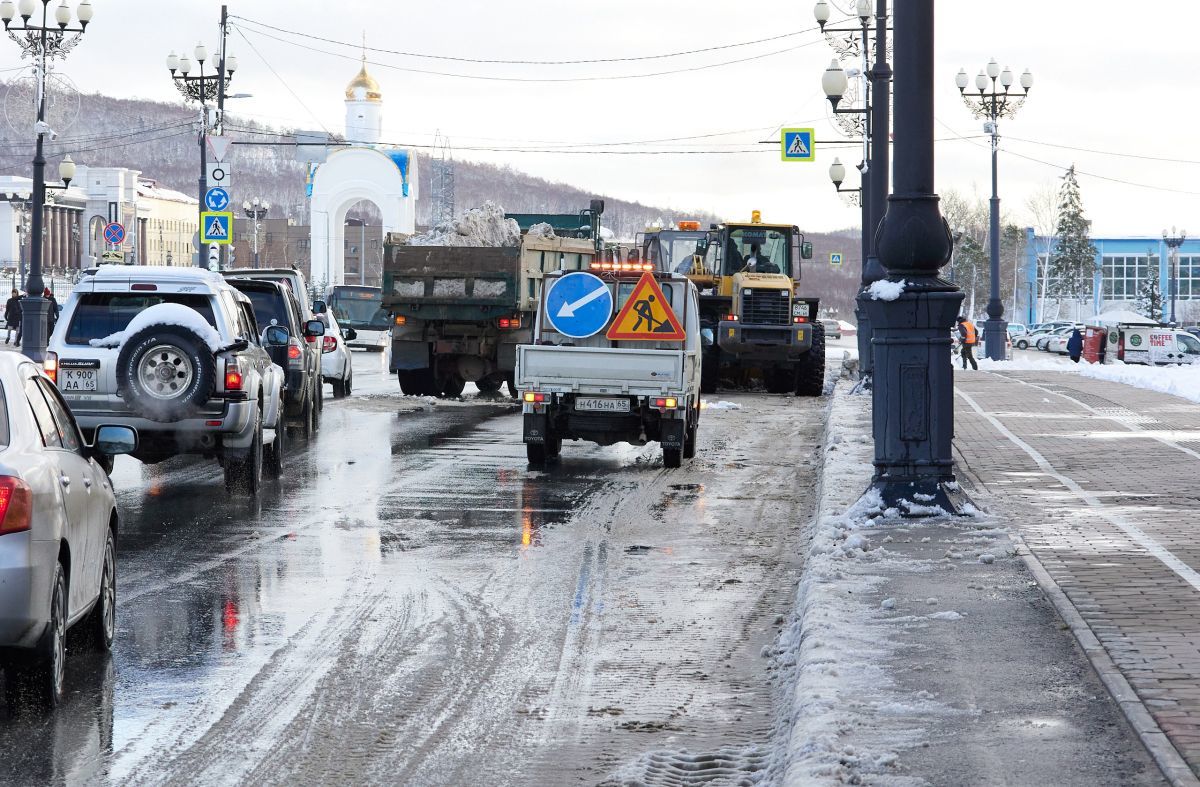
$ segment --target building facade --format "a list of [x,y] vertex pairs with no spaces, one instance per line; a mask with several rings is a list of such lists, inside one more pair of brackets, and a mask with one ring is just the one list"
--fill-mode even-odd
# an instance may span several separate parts
[[1026,255],[1019,304],[1026,306],[1026,313],[1007,316],[1011,322],[1039,322],[1054,319],[1085,319],[1093,315],[1117,308],[1133,310],[1147,282],[1156,281],[1163,305],[1163,320],[1171,321],[1173,293],[1175,321],[1181,324],[1200,323],[1200,239],[1186,239],[1174,257],[1161,236],[1092,237],[1092,242],[1097,251],[1091,288],[1075,299],[1049,296],[1055,289],[1049,275],[1048,259],[1057,245],[1055,239],[1036,235],[1032,228],[1026,228]]

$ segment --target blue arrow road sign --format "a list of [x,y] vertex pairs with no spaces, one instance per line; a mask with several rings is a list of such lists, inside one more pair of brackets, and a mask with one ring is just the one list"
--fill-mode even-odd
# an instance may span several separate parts
[[217,212],[222,211],[228,206],[230,201],[228,192],[224,189],[219,187],[212,187],[206,192],[205,199],[205,204],[209,211],[213,211]]
[[600,332],[610,321],[613,311],[613,299],[608,287],[601,279],[590,273],[577,272],[565,275],[555,283],[547,294],[545,312],[551,326],[561,334],[574,338],[585,338]]

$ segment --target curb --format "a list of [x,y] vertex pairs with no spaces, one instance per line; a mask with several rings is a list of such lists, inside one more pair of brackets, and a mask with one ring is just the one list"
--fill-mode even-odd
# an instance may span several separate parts
[[1024,542],[1019,533],[1011,533],[1020,546],[1020,556],[1040,587],[1069,628],[1100,679],[1119,706],[1123,714],[1168,781],[1175,787],[1200,787],[1200,781],[1171,741],[1158,724],[1065,593]]

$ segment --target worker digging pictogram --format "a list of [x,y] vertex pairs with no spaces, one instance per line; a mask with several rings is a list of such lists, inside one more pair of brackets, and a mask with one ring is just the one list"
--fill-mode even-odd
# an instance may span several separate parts
[[652,274],[645,272],[606,333],[607,339],[616,340],[679,341],[684,339],[684,331]]

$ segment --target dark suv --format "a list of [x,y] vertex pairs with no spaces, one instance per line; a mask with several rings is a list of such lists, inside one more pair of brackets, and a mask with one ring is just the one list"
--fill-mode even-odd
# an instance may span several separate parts
[[289,337],[287,345],[269,348],[273,361],[285,370],[284,403],[285,421],[291,433],[306,437],[317,431],[320,425],[322,386],[320,346],[309,341],[324,335],[324,324],[319,320],[304,321],[300,304],[287,286],[281,282],[234,278],[228,278],[229,284],[249,298],[259,327],[277,325],[287,330]]

